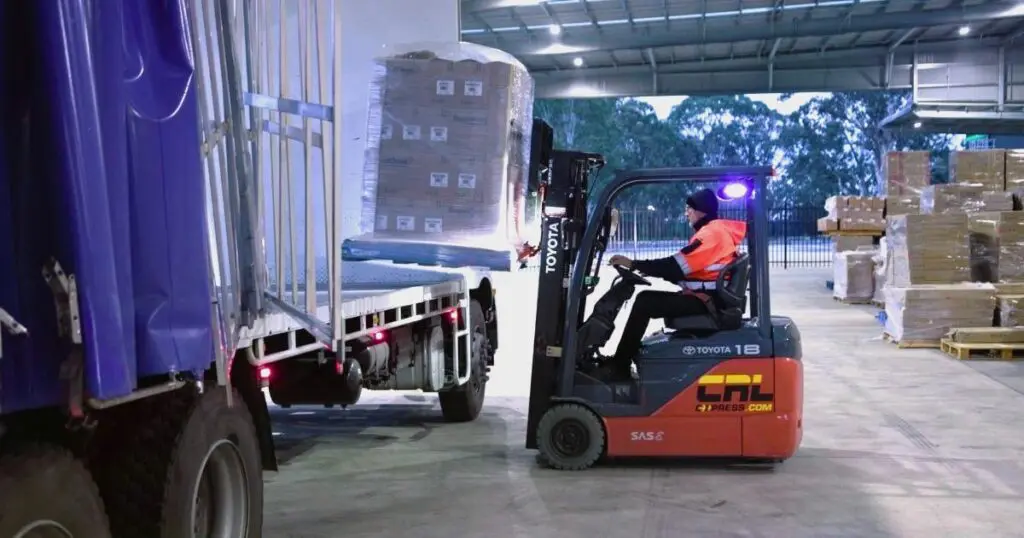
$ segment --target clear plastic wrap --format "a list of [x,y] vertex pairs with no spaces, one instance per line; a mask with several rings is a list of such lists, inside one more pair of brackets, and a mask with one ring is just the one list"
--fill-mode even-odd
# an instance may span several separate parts
[[1020,327],[1024,326],[1024,295],[1003,295],[998,297],[999,322],[998,327]]
[[971,279],[980,282],[1024,282],[1024,212],[1012,211],[978,213],[970,216],[969,221],[971,261]]
[[837,299],[853,302],[867,302],[871,300],[874,294],[873,263],[873,251],[869,250],[839,252],[834,255],[833,260],[834,277],[833,294]]
[[922,284],[944,284],[970,281],[970,249],[968,235],[968,220],[966,214],[935,215],[894,215],[888,218],[887,239],[886,278],[887,285],[899,288]]
[[534,94],[534,82],[523,65],[513,57],[499,50],[468,43],[424,43],[386,49],[375,62],[370,92],[361,220],[362,236],[355,241],[384,241],[454,245],[495,250],[508,250],[518,243],[523,225]]
[[885,263],[888,255],[887,238],[883,237],[879,240],[878,249],[873,253],[874,271],[874,291],[872,299],[875,303],[884,304],[885,300],[884,298],[885,278],[886,274],[885,269]]
[[885,195],[896,195],[909,194],[916,195],[923,188],[931,184],[932,180],[931,165],[931,154],[927,151],[891,151],[886,154],[883,164],[883,172],[886,178],[885,187]]
[[926,214],[973,213],[985,211],[1012,211],[1014,207],[1013,194],[1002,190],[994,191],[982,186],[971,186],[955,184],[929,186],[921,190],[920,199],[920,212]]
[[949,155],[949,174],[951,183],[966,186],[978,187],[983,190],[994,191],[1001,191],[1006,189],[1006,155],[1005,150],[997,149],[983,150],[951,151]]
[[888,287],[884,288],[886,319],[885,332],[897,342],[921,342],[936,343],[953,328],[968,328],[991,327],[995,305],[995,288],[992,284],[980,283],[961,283],[938,285],[922,285],[910,287]]

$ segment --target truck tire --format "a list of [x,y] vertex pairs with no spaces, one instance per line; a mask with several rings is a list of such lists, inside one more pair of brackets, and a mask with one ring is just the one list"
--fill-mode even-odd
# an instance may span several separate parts
[[152,408],[165,409],[161,416],[152,418],[140,413],[133,422],[139,433],[132,434],[124,422],[117,428],[126,438],[118,455],[122,465],[110,460],[105,470],[109,475],[102,486],[115,538],[182,538],[196,536],[239,536],[259,538],[262,532],[263,500],[262,468],[257,434],[250,414],[238,392],[233,393],[233,405],[228,407],[226,390],[214,388],[204,394],[185,399],[190,405],[181,405],[182,398],[170,398],[176,402],[156,402]]
[[[0,458],[0,537],[52,535],[79,538],[110,538],[111,534],[101,495],[85,465],[64,449],[43,445],[28,445]],[[45,534],[48,529],[53,534]]]
[[491,347],[482,306],[478,301],[472,300],[470,306],[470,318],[473,325],[470,333],[472,340],[471,346],[470,377],[468,382],[461,386],[439,393],[439,400],[444,419],[449,422],[467,422],[475,420],[481,412],[486,392],[486,384],[487,380],[486,371],[491,352]]

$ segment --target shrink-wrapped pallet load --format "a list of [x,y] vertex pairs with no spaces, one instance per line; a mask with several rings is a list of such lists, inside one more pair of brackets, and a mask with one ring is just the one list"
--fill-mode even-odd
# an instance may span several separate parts
[[999,320],[998,327],[1020,327],[1024,326],[1024,295],[1003,295],[998,297],[999,302],[998,306]]
[[1013,211],[1013,194],[1002,190],[990,190],[986,187],[974,185],[948,184],[929,186],[922,190],[920,196],[920,213],[928,214],[974,213],[984,211]]
[[901,288],[919,284],[943,284],[970,281],[970,253],[967,216],[963,214],[929,215],[916,214],[895,216],[888,219],[887,238],[886,285]]
[[1020,149],[1005,150],[1005,180],[1004,187],[1006,191],[1015,192],[1024,190],[1024,150]]
[[850,302],[869,302],[874,294],[874,263],[873,258],[874,252],[869,250],[839,252],[835,254],[833,263],[834,275],[833,294],[835,298]]
[[883,172],[886,178],[885,185],[885,194],[889,196],[908,194],[916,196],[921,189],[931,184],[932,176],[931,172],[930,151],[892,151],[887,153],[883,162]]
[[841,252],[871,249],[874,241],[874,237],[869,235],[834,235],[832,239],[833,252]]
[[[468,43],[456,43],[439,45],[411,46],[389,52],[375,62],[370,98],[363,185],[362,235],[356,241],[400,244],[395,253],[423,252],[425,257],[437,256],[437,249],[416,249],[425,245],[481,250],[481,256],[497,251],[507,262],[509,250],[518,243],[522,232],[532,120],[533,82],[522,63],[502,51]],[[444,259],[421,261],[444,264]]]
[[885,204],[883,199],[879,197],[838,195],[829,197],[824,204],[828,215],[819,220],[818,225],[819,231],[882,231],[885,227],[885,222],[883,216]]
[[977,213],[969,217],[969,223],[971,254],[971,272],[972,280],[982,282],[1024,282],[1024,211],[1003,211]]
[[979,187],[983,190],[990,191],[999,191],[1006,190],[1006,155],[1004,150],[998,149],[982,150],[951,151],[949,159],[950,183],[959,185]]
[[918,285],[911,287],[885,287],[886,333],[895,341],[903,343],[921,343],[936,344],[953,328],[991,327],[995,303],[995,289],[993,285],[982,283],[951,284]]

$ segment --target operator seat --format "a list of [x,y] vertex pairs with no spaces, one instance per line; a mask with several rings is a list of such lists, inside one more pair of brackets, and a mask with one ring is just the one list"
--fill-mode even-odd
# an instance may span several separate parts
[[743,253],[721,270],[716,281],[715,291],[712,296],[715,306],[713,310],[709,308],[706,313],[665,319],[665,328],[684,333],[711,333],[724,330],[735,330],[741,328],[747,303],[747,292],[750,270],[749,255]]

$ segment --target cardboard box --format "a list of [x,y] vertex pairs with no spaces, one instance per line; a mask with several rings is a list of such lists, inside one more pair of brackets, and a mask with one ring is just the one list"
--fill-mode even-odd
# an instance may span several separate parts
[[836,298],[847,301],[864,302],[870,301],[874,294],[874,270],[873,251],[849,251],[836,253],[833,258],[833,294]]
[[951,183],[969,186],[980,187],[984,190],[996,191],[1005,190],[1005,179],[1006,155],[1004,150],[998,149],[985,150],[950,151],[950,179]]
[[923,284],[944,284],[970,281],[971,274],[967,216],[962,214],[938,215],[919,215],[894,216],[888,219],[887,237],[886,281],[889,286],[900,288]]
[[930,285],[907,287],[889,287],[885,289],[886,332],[897,341],[936,342],[945,336],[953,328],[991,327],[995,303],[994,288],[989,284],[963,283],[961,284]]
[[833,218],[827,217],[822,217],[817,220],[817,230],[820,232],[831,232],[839,230],[839,224],[837,220]]
[[1024,326],[1024,294],[1016,295],[997,295],[998,303],[998,327],[1020,327]]
[[883,164],[883,172],[886,178],[885,191],[887,195],[918,194],[922,188],[931,184],[932,180],[930,157],[930,151],[915,151],[897,152],[893,151],[886,154]]
[[971,272],[972,280],[980,282],[1024,282],[1024,212],[1006,211],[1004,212],[989,212],[974,214],[969,217],[969,224],[971,255]]
[[972,213],[984,211],[1012,211],[1014,207],[1013,197],[1012,193],[1000,190],[994,191],[981,186],[968,186],[959,184],[932,185],[922,190],[920,197],[920,212],[925,214],[934,213]]
[[872,249],[874,240],[873,236],[855,235],[837,235],[832,237],[833,252],[839,252]]
[[891,216],[920,213],[920,196],[918,192],[913,194],[890,194],[885,199],[885,216]]
[[1008,191],[1016,191],[1024,189],[1024,150],[1020,149],[1005,150],[1005,180],[1004,189]]

